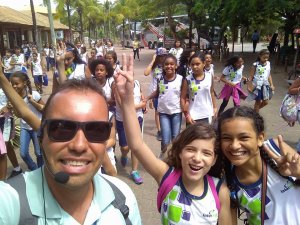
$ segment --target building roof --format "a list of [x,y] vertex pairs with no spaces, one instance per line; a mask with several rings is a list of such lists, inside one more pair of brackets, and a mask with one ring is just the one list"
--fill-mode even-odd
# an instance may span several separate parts
[[[49,22],[49,18],[48,17],[43,15],[39,13],[35,13],[36,15],[36,17],[37,25],[40,26],[47,28],[50,28]],[[68,26],[65,25],[61,23],[57,20],[53,20],[54,28],[57,29],[69,29]],[[27,10],[25,11],[19,11],[22,13],[26,15],[31,18],[32,17],[31,13],[32,12]]]
[[18,11],[15,10],[9,7],[4,6],[0,6],[0,23],[11,23],[18,24],[27,25],[31,26],[32,24],[32,19]]
[[[18,11],[6,6],[0,6],[0,23],[5,23],[18,24],[31,26],[33,25],[31,11]],[[36,17],[36,22],[38,27],[43,27],[41,28],[49,29],[50,28],[49,21],[48,17],[38,13],[35,13]],[[54,29],[59,30],[65,30],[69,28],[65,25],[54,19],[53,23],[54,25]]]

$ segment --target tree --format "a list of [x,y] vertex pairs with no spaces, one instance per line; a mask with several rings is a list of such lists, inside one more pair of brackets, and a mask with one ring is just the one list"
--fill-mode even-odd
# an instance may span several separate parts
[[36,21],[35,12],[33,0],[30,0],[30,4],[32,16],[33,28],[33,41],[35,44],[39,44],[39,48],[40,46],[41,48],[40,43],[38,43],[38,38],[37,25]]

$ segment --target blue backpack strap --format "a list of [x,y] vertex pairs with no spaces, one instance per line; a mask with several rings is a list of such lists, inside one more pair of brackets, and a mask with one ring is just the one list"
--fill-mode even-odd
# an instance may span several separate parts
[[7,180],[6,183],[10,184],[18,193],[19,197],[20,207],[20,220],[19,225],[37,225],[38,223],[38,217],[32,215],[29,205],[26,193],[26,185],[25,180],[23,174],[20,174],[16,176]]
[[132,225],[132,224],[128,216],[129,216],[129,207],[125,204],[126,200],[126,198],[123,193],[122,193],[118,187],[110,181],[102,176],[101,176],[110,186],[112,188],[115,198],[115,199],[112,203],[113,206],[117,209],[119,209],[123,216],[126,223],[126,225]]

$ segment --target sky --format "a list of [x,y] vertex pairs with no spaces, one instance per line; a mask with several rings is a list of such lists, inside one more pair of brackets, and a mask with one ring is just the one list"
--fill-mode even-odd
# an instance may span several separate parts
[[[0,5],[3,6],[7,6],[18,10],[23,8],[24,6],[29,5],[30,5],[30,0],[0,0]],[[43,0],[32,0],[34,1],[34,5],[39,5],[43,3]],[[52,4],[52,7],[56,8],[55,7],[55,6],[53,2],[53,0],[50,0]]]
[[[30,0],[0,0],[0,6],[7,6],[12,8],[15,9],[20,10],[18,9],[23,9],[25,5],[30,5]],[[43,0],[32,0],[34,1],[34,5],[39,5],[43,3]],[[52,8],[56,8],[56,5],[55,5],[53,0],[50,0],[50,1],[52,4]],[[97,0],[100,2],[104,2],[104,0]],[[114,0],[109,0],[110,2],[114,2]]]

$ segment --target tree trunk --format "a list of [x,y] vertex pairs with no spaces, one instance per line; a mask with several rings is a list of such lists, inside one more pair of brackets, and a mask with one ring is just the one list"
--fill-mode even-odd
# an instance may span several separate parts
[[37,26],[36,22],[35,11],[33,1],[34,0],[30,0],[31,11],[32,15],[33,28],[32,32],[33,30],[33,41],[35,44],[36,46],[38,43],[37,44],[38,40]]
[[[193,21],[191,17],[191,9],[189,5],[188,6],[188,10],[189,26],[189,48],[192,48],[192,32],[193,26],[192,28],[193,24]],[[199,45],[200,36],[198,31],[198,43]]]
[[71,22],[70,9],[70,1],[67,1],[66,4],[67,8],[68,20],[69,32],[70,38],[70,42],[73,42],[73,38],[71,26]]
[[122,25],[122,46],[124,50],[125,48],[125,21],[123,18]]

